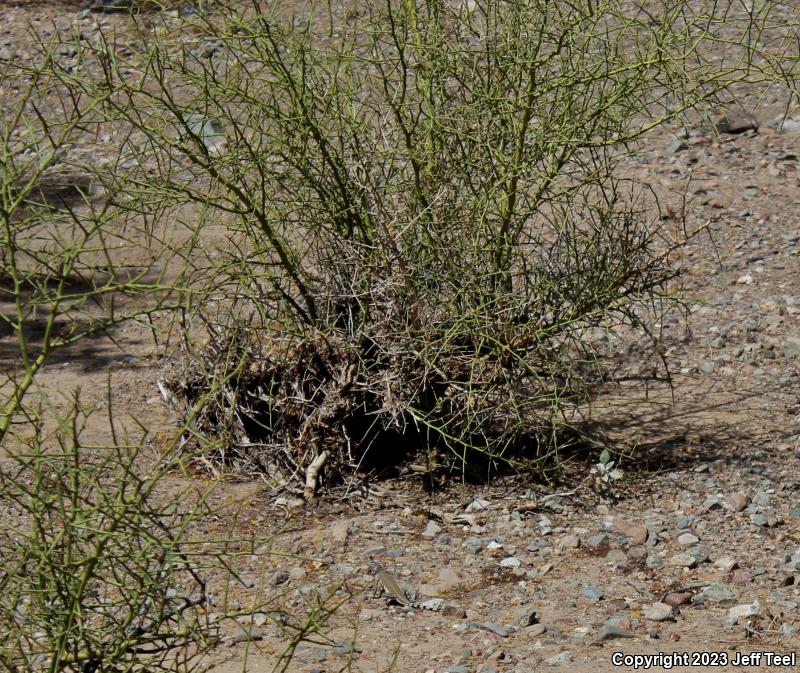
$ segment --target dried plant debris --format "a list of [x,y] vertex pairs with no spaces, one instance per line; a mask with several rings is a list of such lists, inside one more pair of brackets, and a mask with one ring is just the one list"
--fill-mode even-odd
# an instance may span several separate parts
[[[505,381],[509,387],[515,372],[505,371],[502,361],[452,350],[432,366],[409,346],[406,357],[390,354],[390,340],[365,339],[349,340],[337,332],[290,338],[242,328],[213,340],[196,356],[185,358],[160,381],[162,394],[180,415],[195,438],[202,437],[200,455],[213,468],[268,475],[279,485],[304,485],[308,495],[320,482],[335,482],[344,474],[395,465],[415,451],[450,453],[441,463],[452,468],[459,459],[485,470],[487,461],[521,465],[528,459],[541,459],[549,449],[548,439],[557,435],[566,443],[567,432],[556,433],[540,397],[542,390],[519,390],[503,399],[499,385],[482,390],[474,370],[480,366],[484,378]],[[507,453],[489,450],[499,437]],[[582,441],[574,432],[571,441]]]

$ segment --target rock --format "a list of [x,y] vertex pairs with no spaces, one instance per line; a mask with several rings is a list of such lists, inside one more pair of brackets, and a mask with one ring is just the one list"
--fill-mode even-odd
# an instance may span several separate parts
[[421,533],[421,537],[425,540],[432,540],[442,531],[442,527],[432,520],[428,520],[426,527]]
[[484,511],[488,509],[491,503],[487,500],[479,498],[476,498],[466,506],[465,511],[468,514],[480,512]]
[[607,552],[605,559],[610,563],[613,563],[619,565],[627,563],[628,559],[627,554],[623,550],[619,549],[612,549]]
[[590,548],[595,549],[599,547],[608,545],[609,541],[609,536],[606,534],[595,534],[586,539],[585,545]]
[[505,568],[517,568],[521,566],[521,562],[518,558],[511,556],[513,557],[507,557],[501,560],[499,566]]
[[754,281],[753,276],[749,274],[746,274],[741,276],[737,279],[736,284],[743,285],[751,285]]
[[476,555],[480,553],[483,548],[484,544],[479,538],[473,537],[468,537],[464,540],[463,545],[469,554]]
[[529,637],[534,638],[539,636],[545,633],[546,629],[545,624],[538,623],[531,626],[525,629],[525,632]]
[[658,602],[651,605],[644,613],[645,619],[650,621],[661,622],[669,619],[673,619],[673,610],[671,605],[662,602]]
[[605,624],[600,630],[598,634],[597,641],[599,643],[605,642],[605,641],[618,638],[634,638],[635,634],[614,624]]
[[745,200],[750,200],[754,198],[758,195],[759,191],[757,187],[751,186],[742,188],[739,193]]
[[443,612],[446,605],[446,600],[439,598],[433,598],[423,602],[419,604],[421,608],[433,611]]
[[682,552],[671,557],[668,561],[668,565],[672,567],[677,567],[694,568],[697,564],[697,560],[694,555],[688,552]]
[[753,575],[751,572],[744,570],[736,571],[731,579],[731,581],[736,584],[745,584],[749,583],[752,579]]
[[559,654],[552,657],[546,659],[544,663],[550,666],[556,666],[568,664],[572,662],[571,652],[565,651]]
[[670,606],[678,606],[686,604],[690,602],[692,598],[692,594],[689,592],[673,592],[666,595],[663,600],[664,603]]
[[770,494],[763,491],[760,491],[753,496],[751,503],[756,506],[766,508],[770,507],[772,503]]
[[697,580],[709,583],[720,583],[724,581],[726,577],[724,572],[719,571],[715,572],[711,572],[703,570],[697,570],[696,575]]
[[187,117],[186,122],[189,132],[183,139],[190,144],[194,140],[192,136],[199,138],[203,143],[209,152],[217,153],[223,150],[227,140],[224,127],[218,120],[212,117],[207,117],[196,113],[192,113]]
[[634,545],[643,545],[647,540],[649,532],[645,525],[629,521],[619,516],[613,516],[606,520],[606,523],[610,529],[628,538],[629,542]]
[[800,120],[794,119],[779,119],[770,122],[770,126],[774,127],[779,134],[792,135],[800,134]]
[[577,549],[580,545],[580,540],[579,536],[573,533],[565,535],[556,542],[556,546],[560,547],[564,549]]
[[646,558],[645,565],[649,568],[663,568],[666,562],[663,557],[656,553],[652,553]]
[[726,556],[717,559],[714,563],[715,566],[726,572],[728,572],[738,567],[738,563],[734,558]]
[[692,533],[686,532],[679,535],[678,539],[678,543],[685,546],[690,546],[695,544],[699,542],[699,538]]
[[648,549],[642,546],[636,546],[638,547],[633,547],[628,551],[627,558],[634,560],[643,560],[647,558],[649,554]]
[[732,111],[721,117],[717,121],[715,125],[716,131],[721,134],[737,134],[752,130],[758,130],[759,126],[758,122],[754,115],[744,110]]
[[442,610],[442,615],[446,617],[450,617],[460,619],[465,619],[467,615],[465,610],[459,606],[447,604]]
[[581,595],[588,598],[593,601],[598,602],[604,599],[604,595],[602,591],[594,587],[588,586],[584,586],[581,591]]
[[732,590],[720,583],[713,583],[704,589],[702,595],[706,601],[711,600],[719,602],[734,601],[735,599],[735,595]]
[[740,619],[760,615],[761,613],[760,603],[756,600],[751,604],[745,604],[736,606],[729,609],[727,614],[726,623],[729,625],[734,625],[738,623]]
[[697,545],[687,550],[688,553],[692,555],[695,559],[697,566],[708,561],[709,557],[708,551],[701,545]]
[[783,350],[786,357],[792,359],[800,357],[800,338],[796,338],[790,337],[785,340],[783,346]]
[[9,61],[13,60],[15,55],[13,51],[9,47],[5,46],[0,49],[0,61]]
[[486,621],[482,623],[481,622],[480,627],[494,634],[504,638],[510,636],[510,630],[505,627],[489,621]]
[[729,496],[726,503],[729,509],[734,512],[742,512],[750,504],[750,499],[748,495],[740,491]]

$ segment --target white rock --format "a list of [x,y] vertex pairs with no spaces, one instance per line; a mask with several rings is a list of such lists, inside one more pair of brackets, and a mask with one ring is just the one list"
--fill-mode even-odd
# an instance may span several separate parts
[[475,498],[471,503],[469,503],[465,509],[465,513],[472,513],[484,511],[488,509],[491,503],[487,500],[479,498]]
[[794,119],[788,119],[781,121],[776,119],[776,126],[779,133],[790,135],[800,134],[800,120]]
[[717,559],[713,564],[725,572],[735,569],[738,565],[737,561],[731,557],[728,556]]
[[750,274],[745,274],[737,279],[736,283],[740,285],[749,285],[753,283],[753,278]]
[[671,618],[673,613],[671,606],[664,603],[658,602],[651,605],[645,612],[645,618],[650,621],[661,622]]
[[572,661],[571,653],[569,651],[565,651],[561,653],[550,658],[546,659],[544,663],[550,666],[557,666],[571,663]]
[[751,604],[747,604],[739,605],[729,609],[726,621],[727,625],[736,625],[741,618],[743,618],[760,615],[761,611],[760,603],[756,600]]
[[697,559],[688,552],[680,553],[672,557],[668,561],[668,565],[674,567],[681,567],[692,568],[697,565]]
[[442,527],[438,525],[434,520],[428,520],[425,530],[421,534],[422,538],[427,540],[431,540],[442,531]]
[[529,637],[534,638],[539,636],[546,632],[546,626],[540,622],[539,624],[535,624],[526,629],[525,632]]

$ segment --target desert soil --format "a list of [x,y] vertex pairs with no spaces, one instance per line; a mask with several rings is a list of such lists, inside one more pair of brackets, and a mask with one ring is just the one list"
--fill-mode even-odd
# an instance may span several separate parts
[[[781,668],[766,656],[736,665],[737,657],[751,653],[796,654],[800,629],[800,135],[770,123],[784,113],[786,101],[779,93],[746,106],[759,122],[758,130],[718,135],[698,127],[682,135],[669,128],[653,135],[627,163],[630,174],[652,185],[666,213],[685,213],[689,224],[709,227],[690,244],[679,262],[690,315],[663,325],[669,363],[675,374],[672,388],[652,372],[646,342],[625,334],[608,345],[623,355],[617,378],[599,398],[597,416],[607,433],[631,447],[621,464],[626,476],[603,494],[586,478],[591,462],[575,462],[563,483],[548,486],[515,477],[487,487],[447,484],[429,493],[424,478],[413,472],[363,488],[326,493],[311,506],[291,495],[275,499],[259,481],[230,481],[215,491],[219,513],[201,534],[249,536],[273,553],[242,556],[234,599],[246,606],[281,591],[291,612],[314,594],[340,585],[353,596],[333,617],[329,641],[300,645],[289,671],[335,671],[349,664],[358,671],[505,672],[634,670],[632,665],[616,665],[614,654],[688,653],[688,664],[676,670],[794,670],[800,662]],[[45,390],[68,391],[80,386],[83,398],[108,403],[109,379],[116,412],[144,420],[154,438],[174,431],[175,425],[156,388],[165,356],[142,327],[130,325],[55,357],[39,379]],[[227,643],[206,662],[217,672],[271,670],[286,640],[264,614],[256,613],[253,625],[230,627]],[[82,12],[79,6],[38,4],[4,5],[0,46],[10,58],[25,58],[25,25],[78,25],[87,30],[97,21],[124,23],[128,17]],[[373,597],[372,560],[389,569],[406,589],[448,609],[437,612],[390,604],[385,596]],[[0,338],[0,367],[12,367],[16,348],[12,336]],[[164,489],[180,490],[187,482],[177,474]]]

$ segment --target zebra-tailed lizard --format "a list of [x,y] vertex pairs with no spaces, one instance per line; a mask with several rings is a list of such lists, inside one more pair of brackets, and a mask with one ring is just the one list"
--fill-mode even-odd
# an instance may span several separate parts
[[442,611],[442,606],[438,605],[434,606],[415,602],[409,599],[406,593],[400,586],[396,578],[377,563],[373,563],[372,568],[375,578],[375,595],[385,595],[392,601],[402,606],[425,610]]

